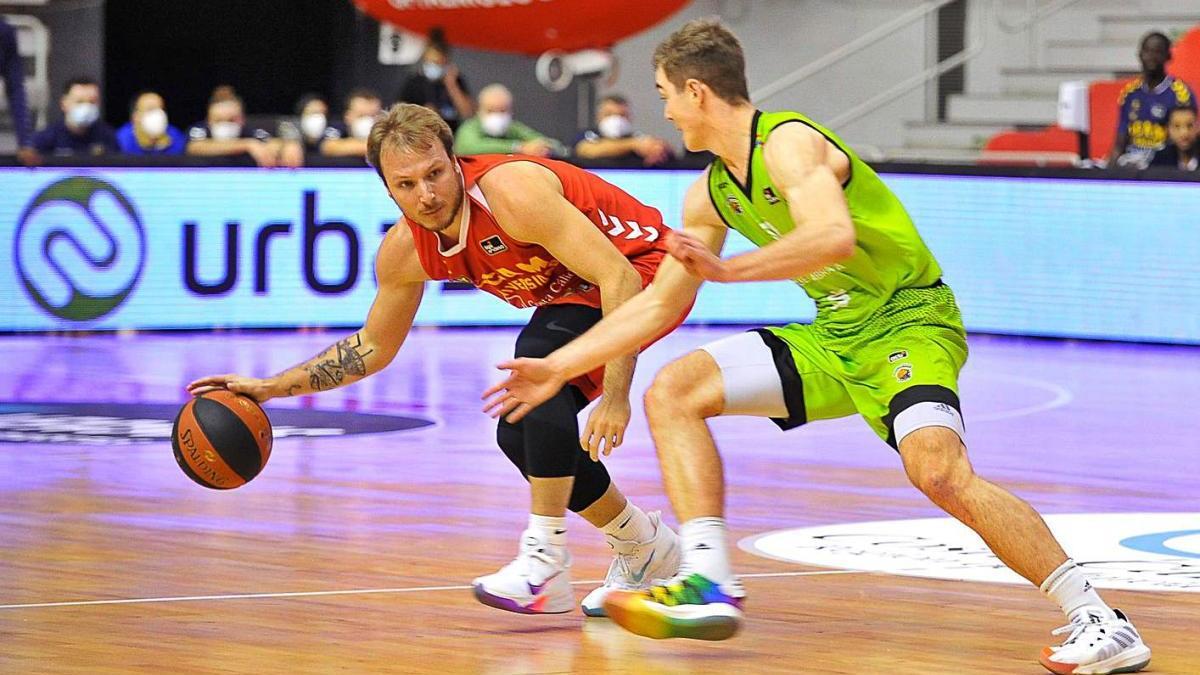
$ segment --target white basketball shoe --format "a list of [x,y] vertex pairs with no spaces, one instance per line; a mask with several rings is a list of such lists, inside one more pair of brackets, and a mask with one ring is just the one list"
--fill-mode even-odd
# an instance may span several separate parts
[[1077,614],[1069,624],[1053,631],[1053,635],[1070,634],[1060,646],[1043,648],[1039,661],[1050,671],[1059,675],[1101,675],[1138,672],[1148,665],[1151,655],[1150,649],[1145,645],[1136,629],[1120,610],[1113,610],[1116,616],[1108,619],[1103,612],[1088,609]]
[[674,576],[680,564],[682,549],[678,535],[661,521],[661,513],[651,511],[648,516],[655,527],[655,536],[644,542],[626,542],[607,537],[608,543],[614,551],[614,558],[610,566],[603,585],[590,592],[582,601],[581,607],[585,615],[592,617],[606,617],[602,602],[614,590],[644,590],[654,582],[666,580]]
[[474,595],[483,604],[507,611],[526,614],[563,613],[571,611],[575,602],[570,580],[570,556],[564,549],[556,553],[534,530],[526,530],[523,534],[519,554],[514,560],[495,573],[477,578],[473,581]]

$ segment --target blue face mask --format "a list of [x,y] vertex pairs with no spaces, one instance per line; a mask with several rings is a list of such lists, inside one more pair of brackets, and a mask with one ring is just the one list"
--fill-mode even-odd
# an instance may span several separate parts
[[444,65],[431,62],[423,62],[421,66],[421,71],[425,78],[431,81],[437,81],[443,78],[445,71]]

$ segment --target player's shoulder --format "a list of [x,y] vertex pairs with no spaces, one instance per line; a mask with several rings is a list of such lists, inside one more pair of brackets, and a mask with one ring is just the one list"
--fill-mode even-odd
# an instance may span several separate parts
[[684,199],[683,214],[685,223],[710,221],[719,222],[721,218],[713,202],[711,179],[715,171],[722,170],[714,163],[708,166],[700,176],[689,186]]
[[531,157],[517,155],[508,157],[492,166],[477,177],[480,185],[502,183],[502,189],[506,189],[514,183],[518,185],[524,180],[543,178],[554,175],[555,170],[545,164],[549,161],[547,160],[538,161]]
[[534,208],[539,204],[544,205],[544,200],[550,192],[563,193],[561,180],[552,169],[540,163],[533,161],[514,160],[498,164],[478,177],[476,182],[490,206],[504,208]]
[[414,235],[402,217],[386,233],[376,255],[376,274],[380,284],[395,283],[412,283],[426,280],[428,277],[420,263]]
[[827,137],[815,128],[796,119],[794,123],[783,123],[771,130],[769,135],[762,141],[762,150],[764,158],[768,163],[781,156],[794,156],[798,154],[810,154],[820,152],[826,144],[832,143]]

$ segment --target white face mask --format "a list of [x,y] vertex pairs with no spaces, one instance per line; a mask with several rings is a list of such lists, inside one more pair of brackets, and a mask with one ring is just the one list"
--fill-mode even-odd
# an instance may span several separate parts
[[66,120],[69,126],[80,128],[84,128],[89,127],[97,121],[99,117],[99,109],[97,105],[90,103],[78,103],[68,109],[66,116]]
[[598,130],[601,136],[605,138],[622,138],[631,135],[632,127],[630,120],[624,115],[609,115],[601,119],[598,124]]
[[242,126],[236,122],[225,121],[211,123],[210,128],[211,135],[214,140],[232,140],[240,137]]
[[367,139],[376,120],[372,117],[361,117],[354,120],[350,126],[350,133],[354,138],[363,139]]
[[489,136],[496,137],[503,137],[508,130],[512,121],[512,115],[509,113],[488,113],[481,116],[480,120],[483,131]]
[[152,137],[160,137],[166,132],[168,125],[168,118],[166,113],[161,109],[153,109],[142,113],[139,126],[146,135]]
[[310,113],[302,116],[300,120],[300,128],[305,138],[312,140],[316,140],[320,138],[325,131],[327,124],[327,119],[325,115],[320,113]]
[[441,64],[430,62],[424,62],[421,66],[421,71],[425,78],[431,81],[437,81],[442,79],[445,73],[445,67]]

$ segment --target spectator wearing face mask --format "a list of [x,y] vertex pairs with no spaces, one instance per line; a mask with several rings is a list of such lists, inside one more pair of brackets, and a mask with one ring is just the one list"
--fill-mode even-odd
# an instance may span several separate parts
[[118,151],[115,133],[100,117],[100,92],[98,84],[89,78],[78,77],[70,80],[64,88],[60,104],[64,116],[63,120],[40,131],[34,137],[33,144],[36,150],[43,154],[68,155],[98,155]]
[[436,29],[431,32],[428,44],[415,71],[405,82],[397,98],[401,101],[425,106],[437,112],[448,124],[453,132],[463,121],[473,116],[475,108],[464,78],[456,64],[450,59],[450,48],[441,31]]
[[665,140],[653,136],[634,134],[628,101],[621,95],[611,94],[602,98],[597,105],[594,127],[581,132],[577,138],[574,148],[577,157],[587,159],[599,158],[628,160],[648,166],[661,164],[672,159],[671,148]]
[[539,132],[512,118],[513,100],[510,90],[500,84],[491,84],[481,90],[478,101],[478,112],[476,116],[464,122],[455,134],[454,153],[461,156],[484,154],[500,154],[517,153],[543,157],[568,155],[562,143]]
[[1195,171],[1200,165],[1197,149],[1197,111],[1191,107],[1181,106],[1172,109],[1168,115],[1167,124],[1168,141],[1165,147],[1155,153],[1148,165],[1177,169],[1183,171]]
[[284,139],[297,141],[302,147],[305,154],[319,154],[321,144],[326,140],[343,138],[339,126],[329,124],[329,107],[324,97],[311,92],[301,97],[295,106],[296,117],[281,121],[277,130],[277,137]]
[[335,127],[339,137],[326,139],[320,145],[321,155],[339,157],[366,157],[367,139],[374,124],[382,113],[382,103],[380,97],[371,90],[361,88],[353,90],[347,97],[342,124]]
[[243,103],[237,96],[210,100],[205,121],[192,126],[188,132],[187,154],[198,156],[236,156],[248,153],[260,167],[287,166],[298,166],[302,161],[302,153],[298,142],[272,138],[267,130],[246,127]]
[[144,91],[135,95],[132,100],[130,121],[117,130],[116,139],[121,153],[135,155],[179,155],[185,152],[188,138],[176,126],[170,125],[163,98],[158,93],[151,91]]

